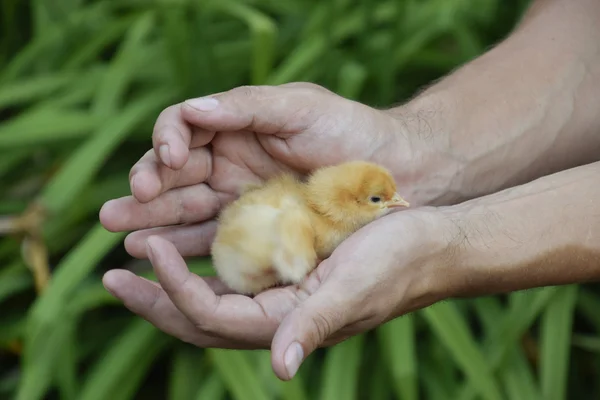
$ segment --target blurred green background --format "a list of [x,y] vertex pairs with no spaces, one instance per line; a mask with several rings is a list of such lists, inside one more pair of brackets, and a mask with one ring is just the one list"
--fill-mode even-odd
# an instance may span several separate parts
[[[600,293],[594,285],[548,288],[479,299],[445,302],[388,323],[381,328],[310,356],[295,380],[282,384],[271,371],[269,353],[196,349],[167,336],[127,311],[103,289],[100,279],[105,270],[122,266],[152,277],[146,262],[133,262],[122,247],[123,234],[106,233],[99,224],[97,214],[103,201],[128,194],[128,171],[135,161],[149,148],[153,123],[161,109],[175,102],[247,84],[277,84],[293,81],[311,81],[378,108],[404,101],[422,87],[489,48],[510,32],[529,2],[503,0],[335,0],[95,1],[73,0],[1,0],[0,31],[0,230],[6,234],[0,237],[0,399],[239,399],[332,399],[530,399],[597,398],[600,394]],[[190,263],[196,273],[211,274],[210,265],[203,258]],[[49,213],[40,215],[39,204]]]

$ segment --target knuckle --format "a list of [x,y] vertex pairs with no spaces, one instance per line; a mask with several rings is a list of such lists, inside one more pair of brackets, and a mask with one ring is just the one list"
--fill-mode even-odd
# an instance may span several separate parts
[[192,321],[196,329],[205,334],[211,336],[221,336],[223,333],[223,329],[217,317],[215,312],[205,312],[207,313],[202,313],[196,316],[193,321]]
[[208,318],[204,318],[201,320],[195,320],[194,323],[195,328],[201,332],[206,334],[213,335],[218,333],[218,329],[217,329],[215,324]]
[[177,224],[181,224],[185,223],[185,217],[189,208],[189,201],[185,201],[187,200],[182,196],[177,196],[175,200],[176,201],[174,209],[174,212],[175,220]]
[[329,92],[327,89],[322,86],[318,84],[312,83],[314,82],[298,81],[300,82],[293,82],[281,85],[281,87],[285,87],[295,89],[299,89],[306,90],[312,92],[318,91],[321,92]]
[[152,135],[152,139],[155,146],[159,144],[163,143],[167,141],[166,133],[168,133],[168,125],[163,124],[161,125],[155,125]]
[[162,127],[171,123],[173,119],[173,115],[179,110],[180,105],[172,105],[162,110],[159,114],[154,125],[153,136],[159,133]]
[[259,97],[260,91],[261,89],[257,86],[244,85],[235,88],[230,91],[231,94],[236,97],[240,97],[246,99],[253,99]]
[[191,150],[189,159],[188,163],[192,164],[197,167],[197,171],[202,171],[205,173],[201,176],[199,176],[199,182],[205,182],[209,180],[213,173],[213,158],[211,152],[208,148],[204,147],[200,147]]
[[136,164],[134,164],[130,170],[129,175],[129,180],[131,180],[135,174],[139,172],[141,168],[142,169],[145,162],[147,160],[154,156],[154,149],[150,149],[140,158]]
[[299,82],[299,84],[298,86],[304,89],[315,91],[326,92],[328,92],[328,90],[322,86],[311,82]]
[[[178,196],[177,201],[176,214],[178,223],[182,224],[185,223],[192,222],[202,211],[201,207],[204,205],[199,203],[195,198],[191,198],[184,196]],[[200,196],[202,187],[198,187],[200,188],[195,188]]]
[[313,337],[309,338],[317,345],[323,343],[333,332],[334,321],[338,318],[334,313],[325,313],[317,311],[313,314],[311,319],[313,327],[312,332]]
[[162,110],[159,114],[157,118],[156,123],[158,125],[162,123],[171,118],[175,114],[179,112],[181,105],[182,104],[176,104],[168,107]]

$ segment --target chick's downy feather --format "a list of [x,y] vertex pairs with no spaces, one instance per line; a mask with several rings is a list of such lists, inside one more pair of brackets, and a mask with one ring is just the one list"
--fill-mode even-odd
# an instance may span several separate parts
[[250,188],[220,213],[217,231],[212,247],[213,265],[224,283],[240,293],[256,293],[277,283],[294,282],[303,277],[316,262],[314,246],[314,233],[308,216],[309,212],[303,199],[302,184],[290,175],[285,174],[267,182],[260,188]]
[[355,161],[320,169],[313,173],[305,183],[288,174],[283,174],[266,182],[261,186],[248,188],[240,197],[225,208],[220,215],[217,231],[212,247],[213,265],[224,283],[240,293],[255,294],[274,285],[299,283],[317,265],[317,259],[326,259],[341,242],[361,227],[388,213],[391,207],[409,206],[397,193],[393,178],[387,170],[378,165],[361,161]]

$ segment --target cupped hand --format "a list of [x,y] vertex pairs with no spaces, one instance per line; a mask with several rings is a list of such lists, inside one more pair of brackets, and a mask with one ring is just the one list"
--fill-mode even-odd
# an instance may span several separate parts
[[394,166],[408,164],[409,149],[400,122],[385,112],[343,98],[317,85],[305,83],[293,83],[279,86],[242,87],[208,97],[190,100],[165,109],[157,119],[152,137],[153,149],[147,152],[132,169],[130,175],[131,196],[108,201],[100,211],[100,219],[105,228],[111,231],[133,231],[125,240],[126,249],[133,257],[146,258],[145,239],[151,235],[158,235],[172,242],[183,257],[208,255],[215,230],[214,218],[223,206],[238,197],[240,190],[247,184],[259,182],[281,171],[291,171],[302,174],[320,167],[352,159],[362,159],[378,162],[394,170]]
[[271,348],[273,369],[281,380],[291,379],[304,359],[318,347],[334,344],[356,334],[366,331],[402,314],[431,304],[444,297],[448,281],[443,278],[443,267],[449,265],[447,225],[435,210],[420,209],[398,212],[382,218],[364,227],[345,241],[300,284],[264,291],[253,298],[232,293],[216,278],[202,278],[190,272],[175,246],[159,236],[151,236],[146,241],[148,254],[158,278],[158,283],[148,281],[128,271],[112,270],[105,275],[104,282],[107,288],[133,312],[144,318],[165,332],[200,347],[243,349]]

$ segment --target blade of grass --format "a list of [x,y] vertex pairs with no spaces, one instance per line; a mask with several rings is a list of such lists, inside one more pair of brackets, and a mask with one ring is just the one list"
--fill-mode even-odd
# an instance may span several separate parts
[[497,342],[498,346],[492,346],[489,355],[490,362],[495,368],[499,368],[512,345],[517,342],[522,335],[532,324],[556,294],[556,287],[547,287],[542,289],[514,293],[510,296],[522,297],[520,303],[516,302],[511,306],[502,323],[500,323],[494,337],[490,338],[490,342]]
[[218,2],[210,3],[216,6],[220,10],[228,14],[239,18],[247,24],[251,32],[253,44],[253,49],[251,77],[251,84],[256,85],[265,84],[270,73],[274,59],[275,47],[277,31],[277,27],[273,21],[266,15],[256,9],[237,1],[223,0],[219,0]]
[[281,85],[296,80],[299,75],[303,72],[320,57],[325,53],[326,47],[326,41],[323,35],[313,37],[310,41],[306,41],[297,47],[272,73],[267,80],[267,85]]
[[19,261],[20,262],[15,262],[6,267],[2,268],[0,271],[0,303],[11,296],[25,290],[33,287],[33,280],[31,275],[23,263]]
[[472,30],[467,27],[463,25],[455,25],[450,27],[455,39],[462,54],[462,60],[465,61],[472,59],[482,53],[483,47],[479,39]]
[[194,400],[201,385],[201,380],[198,374],[199,368],[202,364],[202,352],[199,348],[188,345],[184,345],[179,347],[173,356],[172,365],[170,372],[169,394],[168,398],[176,400]]
[[[348,13],[344,18],[340,18],[333,31],[330,36],[327,29],[324,34],[322,29],[317,29],[321,23],[329,24],[331,22],[326,18],[324,18],[308,31],[309,35],[300,43],[272,73],[267,80],[267,84],[272,85],[278,85],[296,80],[300,76],[311,66],[318,62],[318,60],[324,56],[330,46],[336,45],[342,41],[354,35],[361,33],[364,22],[364,15],[361,9],[356,10]],[[375,5],[373,13],[373,23],[378,24],[394,20],[394,11],[396,6],[393,1],[389,1]],[[328,12],[324,8],[323,13]]]
[[572,339],[572,344],[584,350],[600,354],[600,337],[595,336],[583,335],[574,335]]
[[45,107],[61,109],[67,109],[74,108],[78,106],[86,106],[97,90],[107,71],[107,67],[101,64],[97,64],[88,68],[75,79],[63,90],[51,97],[43,100],[39,102],[39,108],[45,108]]
[[172,339],[144,320],[132,317],[132,322],[122,335],[118,336],[101,359],[94,365],[85,380],[84,385],[77,400],[103,400],[108,398],[125,399],[131,398],[146,373],[151,366],[153,361],[159,353],[165,349]]
[[56,376],[56,380],[60,395],[61,400],[76,400],[79,387],[79,383],[77,379],[77,350],[75,347],[76,343],[76,323],[75,319],[70,319],[62,322],[67,325],[65,328],[65,337],[64,341],[65,345],[60,350],[60,356],[56,360],[56,366],[55,370]]
[[134,19],[130,17],[126,17],[115,21],[112,21],[99,32],[82,48],[77,52],[76,52],[65,62],[64,69],[67,70],[75,70],[92,61],[109,45],[113,42],[121,39],[121,35],[134,23]]
[[[515,346],[510,351],[506,364],[499,371],[501,378],[507,393],[511,399],[529,399],[534,400],[540,398],[540,394],[532,371],[525,357],[521,348]],[[486,336],[491,336],[497,328],[497,323],[501,320],[503,315],[506,311],[502,307],[496,298],[488,297],[474,300],[476,312],[483,323],[486,332]],[[514,307],[522,307],[517,301],[510,304]]]
[[520,400],[531,400],[542,399],[540,392],[535,380],[531,369],[522,351],[518,351],[516,348],[511,350],[505,367],[500,371],[507,395],[509,399]]
[[89,282],[78,285],[78,289],[72,294],[72,299],[66,307],[68,314],[78,318],[87,311],[108,305],[121,305],[122,303],[108,292],[104,287],[103,284],[95,278],[88,278]]
[[367,69],[360,63],[351,60],[350,62],[346,63],[339,72],[339,79],[337,88],[337,94],[349,99],[358,99],[361,92],[362,91],[367,79],[368,73]]
[[258,377],[245,352],[236,350],[208,349],[206,351],[210,358],[215,369],[224,383],[227,390],[235,400],[244,400],[248,399],[259,400],[267,400],[270,398],[263,388],[259,383]]
[[19,371],[16,368],[4,374],[0,380],[0,394],[6,394],[7,398],[9,398],[15,390],[18,384],[20,377]]
[[19,149],[8,152],[4,152],[0,158],[0,177],[1,177],[10,170],[29,157],[31,153],[30,149]]
[[45,326],[56,324],[56,316],[60,314],[65,305],[69,303],[70,296],[85,277],[89,275],[100,259],[118,242],[124,237],[126,233],[115,233],[107,232],[98,222],[67,256],[57,266],[49,287],[36,300],[29,312],[30,326],[28,330],[30,340],[34,340],[40,334],[43,338],[44,332],[37,329]]
[[[81,236],[77,231],[86,226],[86,218],[93,214],[95,220],[97,217],[97,211],[105,201],[126,195],[129,191],[129,183],[126,175],[124,176],[115,176],[114,179],[110,179],[97,183],[83,191],[75,204],[68,209],[68,213],[60,219],[51,219],[44,227],[44,237],[46,238],[49,249],[53,252],[61,252],[78,241]],[[78,235],[73,239],[72,237],[75,232]]]
[[[165,20],[164,26],[165,44],[165,50],[172,65],[174,78],[178,84],[181,92],[185,93],[186,98],[196,95],[196,93],[188,93],[187,91],[192,85],[194,72],[196,72],[194,66],[199,67],[192,62],[193,52],[188,50],[194,47],[191,42],[193,39],[190,23],[181,23],[188,18],[190,13],[187,7],[165,7],[163,12]],[[198,45],[203,46],[203,40],[198,40]]]
[[97,21],[98,17],[106,12],[108,4],[105,2],[99,2],[89,6],[72,12],[67,23],[54,26],[42,35],[35,36],[9,63],[2,71],[0,75],[0,83],[5,84],[12,81],[26,74],[35,66],[39,65],[39,60],[42,60],[47,52],[51,53],[64,44],[68,35],[72,33],[73,26],[85,26]]
[[135,23],[131,26],[113,59],[92,104],[92,111],[94,115],[103,118],[108,118],[112,116],[121,105],[122,97],[138,67],[140,59],[143,54],[139,49],[143,41],[149,34],[155,23],[155,17],[153,12],[146,12],[139,17]]
[[579,311],[595,328],[597,332],[600,332],[600,313],[597,311],[600,310],[600,296],[599,296],[588,289],[580,289],[578,297],[577,307]]
[[403,400],[416,400],[419,398],[417,377],[417,371],[416,350],[413,315],[409,314],[391,321],[380,327],[377,331],[380,348],[381,353],[387,363],[391,375],[396,398]]
[[11,214],[15,215],[20,214],[26,210],[27,205],[24,201],[14,200],[8,200],[0,202],[0,219],[3,219],[5,215]]
[[449,398],[454,399],[454,394],[457,389],[459,380],[454,368],[454,364],[447,361],[449,356],[446,350],[435,337],[431,337],[422,345],[429,350],[423,354],[419,361],[419,379],[423,386],[424,398],[434,400],[445,400]]
[[64,110],[53,108],[42,108],[31,110],[22,114],[15,118],[0,124],[0,149],[18,146],[29,146],[34,145],[39,146],[49,143],[56,143],[58,140],[75,138],[87,135],[97,124],[99,120],[86,112],[78,111]]
[[491,334],[497,327],[498,318],[502,316],[505,311],[502,307],[497,299],[490,297],[482,297],[473,300],[473,305],[487,335]]
[[136,125],[150,116],[173,97],[173,93],[162,90],[148,93],[141,99],[133,102],[120,114],[103,125],[96,134],[88,140],[74,152],[60,170],[47,185],[42,194],[43,203],[50,212],[59,213],[71,204],[75,198],[90,181],[102,163],[119,143],[126,137]]
[[559,288],[558,292],[549,304],[543,315],[541,323],[541,333],[540,378],[543,398],[547,400],[564,399],[566,395],[570,355],[570,338],[578,287],[577,285],[570,285]]
[[350,400],[357,399],[358,389],[358,374],[362,356],[362,352],[365,338],[364,335],[357,335],[329,349],[324,362],[324,370],[322,375],[320,399],[325,400],[343,399]]
[[[15,400],[36,400],[45,398],[47,389],[51,385],[56,365],[56,361],[60,356],[62,347],[69,346],[68,340],[69,338],[68,331],[70,327],[69,321],[61,319],[59,323],[55,324],[52,329],[48,329],[43,332],[44,338],[44,346],[36,346],[35,351],[31,353],[31,347],[26,343],[24,348],[25,352],[29,352],[29,359],[24,363],[22,371],[22,377],[19,384]],[[59,314],[58,317],[61,318],[64,316]]]
[[396,394],[394,398],[392,388],[396,386],[389,381],[387,368],[383,362],[376,362],[372,367],[370,376],[368,380],[368,387],[366,390],[369,400],[388,400],[393,398],[402,399]]
[[269,398],[280,398],[282,386],[283,382],[278,379],[273,372],[270,352],[266,350],[256,350],[246,354],[253,366],[257,376],[259,384],[264,388],[265,392]]
[[72,81],[76,75],[72,73],[59,72],[59,73],[41,75],[26,79],[9,83],[0,88],[0,108],[18,105],[31,102],[52,94]]
[[448,302],[443,302],[427,308],[423,310],[423,315],[431,328],[435,334],[446,347],[456,362],[478,391],[482,398],[489,399],[501,399],[502,397],[498,386],[490,370],[489,365],[469,331],[468,326],[456,309],[454,305]]
[[[529,328],[551,300],[556,293],[556,287],[546,287],[540,289],[523,292],[517,292],[510,295],[516,298],[511,302],[511,306],[508,312],[489,337],[485,339],[486,354],[490,368],[494,370],[501,368],[511,348],[519,339],[524,332]],[[463,400],[470,400],[476,397],[476,388],[472,384],[467,384],[456,398]]]
[[22,337],[25,325],[25,319],[20,316],[14,316],[6,317],[5,315],[2,319],[0,326],[0,348],[7,348],[11,342],[13,342],[17,339]]
[[407,65],[410,61],[412,56],[415,54],[429,42],[444,32],[442,27],[435,25],[429,25],[415,32],[412,36],[405,39],[400,46],[398,46],[393,57],[393,62],[395,66],[396,73]]
[[281,382],[280,398],[283,400],[308,400],[309,398],[304,386],[304,381],[301,374],[297,374],[292,380],[285,382]]
[[202,386],[197,393],[195,399],[198,400],[205,400],[209,399],[212,400],[220,400],[224,398],[226,393],[225,386],[218,373],[212,373],[203,381]]

